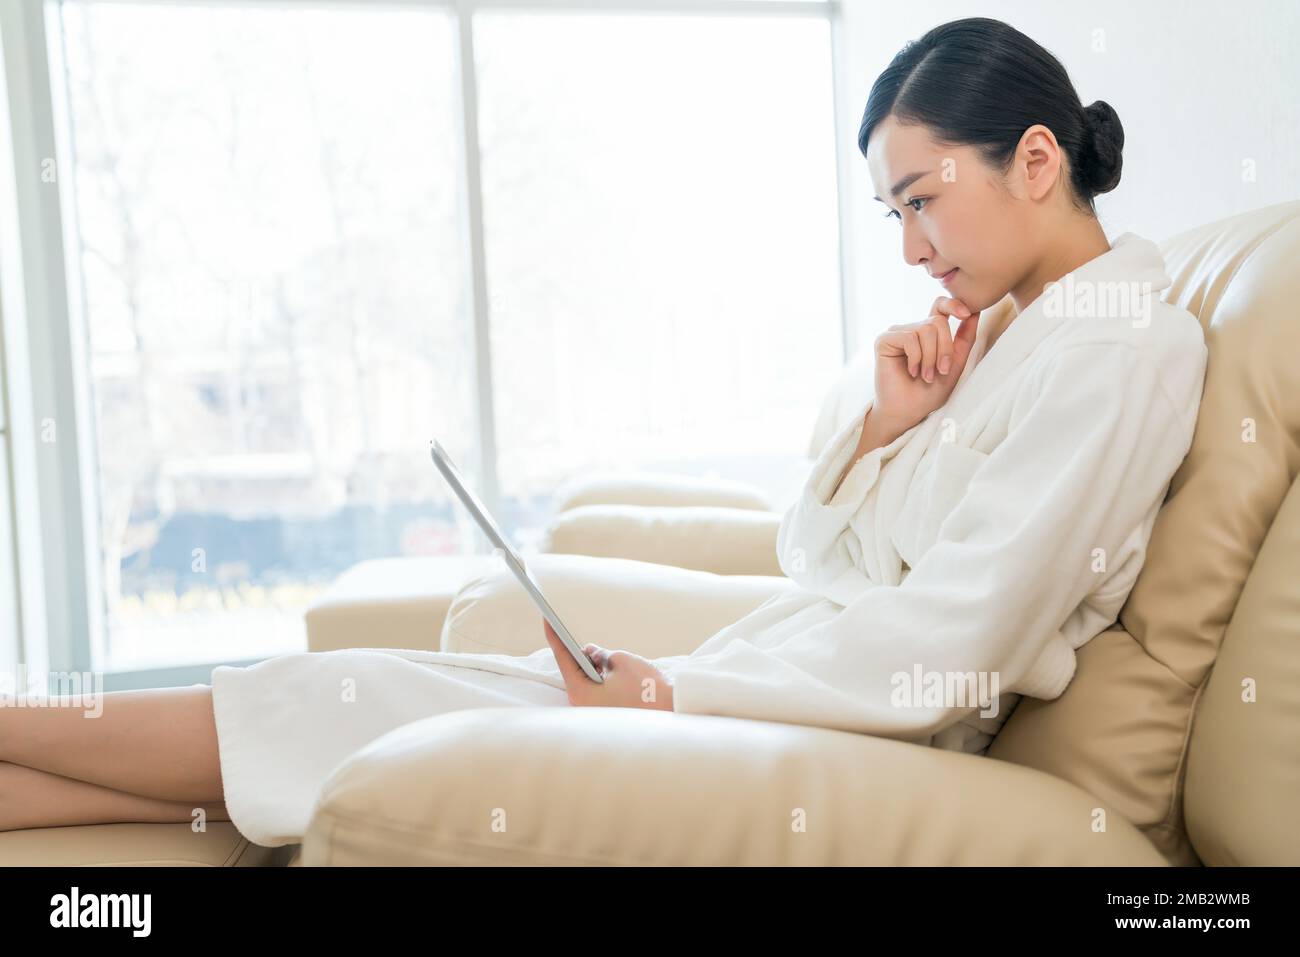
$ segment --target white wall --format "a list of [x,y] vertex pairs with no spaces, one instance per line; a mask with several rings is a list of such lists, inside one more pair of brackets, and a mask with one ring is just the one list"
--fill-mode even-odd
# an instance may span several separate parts
[[[864,157],[856,149],[857,130],[871,85],[903,43],[941,23],[974,15],[1004,20],[1051,51],[1066,67],[1085,106],[1100,98],[1114,106],[1125,128],[1124,168],[1118,189],[1097,198],[1098,215],[1109,237],[1131,230],[1158,242],[1188,228],[1254,208],[1300,198],[1300,4],[1293,0],[1235,0],[1231,4],[1198,0],[1097,0],[1084,6],[1032,0],[977,2],[938,0],[914,4],[843,0],[842,98],[837,119],[846,132],[850,225],[848,304],[851,342],[868,349],[877,334],[892,323],[920,321],[943,288],[903,260],[899,227],[881,217],[885,207],[875,201]],[[1242,176],[1245,160],[1254,160],[1254,182]],[[1103,50],[1093,50],[1096,37],[1104,38]]]

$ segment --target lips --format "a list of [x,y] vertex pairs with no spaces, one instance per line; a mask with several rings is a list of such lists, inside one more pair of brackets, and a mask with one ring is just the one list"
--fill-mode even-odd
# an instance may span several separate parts
[[955,267],[947,273],[938,277],[939,281],[944,285],[948,285],[958,270],[958,267]]

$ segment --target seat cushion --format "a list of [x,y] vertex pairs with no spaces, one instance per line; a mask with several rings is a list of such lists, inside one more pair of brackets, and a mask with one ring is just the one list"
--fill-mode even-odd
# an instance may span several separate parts
[[[609,866],[1159,866],[1164,862],[1150,842],[1092,795],[1049,775],[985,758],[877,737],[808,726],[631,708],[484,707],[447,712],[395,728],[342,762],[323,785],[302,845],[306,866]],[[994,908],[994,893],[982,897]]]
[[38,828],[0,832],[0,866],[283,866],[301,849],[296,843],[273,849],[249,843],[228,821],[210,822],[204,832],[196,833],[189,822],[165,823],[124,823]]

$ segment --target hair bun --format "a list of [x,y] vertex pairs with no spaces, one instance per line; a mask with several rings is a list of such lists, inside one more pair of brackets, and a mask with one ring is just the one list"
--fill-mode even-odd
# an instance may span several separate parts
[[1122,150],[1124,142],[1124,131],[1117,113],[1106,101],[1098,100],[1086,107],[1084,111],[1088,134],[1085,140],[1084,160],[1082,173],[1087,184],[1094,194],[1104,193],[1114,189],[1119,184],[1122,168]]

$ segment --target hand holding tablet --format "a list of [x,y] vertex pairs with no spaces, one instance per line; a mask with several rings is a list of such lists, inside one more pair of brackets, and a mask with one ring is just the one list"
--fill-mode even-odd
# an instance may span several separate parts
[[564,651],[558,636],[545,620],[544,629],[563,676],[571,706],[626,707],[674,711],[672,683],[651,661],[628,651],[605,649],[589,643],[581,649],[597,666],[604,678],[601,686],[587,681],[577,666]]
[[591,682],[604,683],[604,675],[579,646],[543,594],[539,584],[527,569],[522,559],[507,542],[487,510],[463,481],[458,470],[438,441],[434,438],[431,442],[431,456],[435,464],[492,543],[500,550],[506,563],[540,610],[561,645]]

